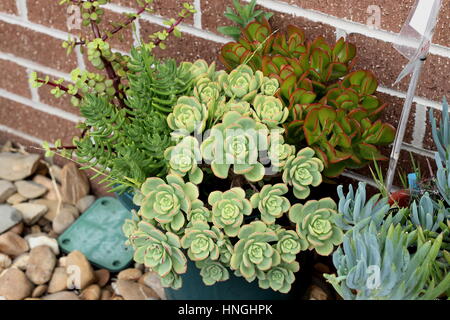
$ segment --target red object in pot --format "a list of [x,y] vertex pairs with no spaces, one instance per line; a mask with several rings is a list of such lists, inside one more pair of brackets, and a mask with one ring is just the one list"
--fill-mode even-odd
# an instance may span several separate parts
[[405,208],[403,207],[408,207],[410,202],[410,195],[409,190],[400,190],[390,194],[390,198],[389,196],[389,205],[393,205],[396,204],[400,207]]

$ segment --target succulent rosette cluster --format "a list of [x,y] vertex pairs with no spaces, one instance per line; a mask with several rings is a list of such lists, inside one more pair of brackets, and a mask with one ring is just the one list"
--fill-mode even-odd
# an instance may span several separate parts
[[[139,252],[139,262],[159,256],[150,252],[147,245],[135,240],[142,222],[160,230],[162,234],[169,234],[168,239],[157,237],[166,255],[171,253],[171,247],[166,247],[166,242],[175,247],[177,253],[175,267],[169,268],[164,265],[164,286],[179,287],[181,279],[178,275],[184,270],[177,264],[181,259],[178,252],[195,263],[206,285],[212,285],[234,276],[243,277],[248,281],[258,281],[260,287],[286,293],[290,290],[300,265],[297,259],[299,253],[314,248],[320,254],[330,254],[333,245],[339,243],[341,234],[334,224],[335,207],[325,205],[328,201],[319,201],[321,207],[292,203],[298,199],[307,199],[313,187],[317,187],[322,181],[323,164],[311,148],[301,149],[284,141],[285,127],[289,112],[279,98],[279,85],[277,79],[271,79],[245,65],[241,65],[229,73],[215,70],[215,64],[209,65],[200,60],[192,65],[193,90],[192,96],[181,96],[166,120],[176,142],[165,150],[168,173],[165,179],[153,177],[146,180],[133,200],[141,206],[137,219],[128,221],[123,229],[130,241]],[[159,265],[152,260],[151,266]]]

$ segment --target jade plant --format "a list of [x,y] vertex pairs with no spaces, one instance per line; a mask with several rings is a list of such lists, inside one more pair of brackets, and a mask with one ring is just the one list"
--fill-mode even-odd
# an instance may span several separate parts
[[155,57],[153,49],[157,47],[163,49],[167,46],[165,42],[171,34],[180,37],[179,24],[195,11],[191,4],[185,3],[181,9],[178,18],[165,21],[167,28],[150,35],[148,39],[140,39],[140,44],[133,48],[127,56],[114,50],[110,44],[110,39],[119,38],[123,29],[134,27],[134,22],[143,13],[152,11],[152,0],[136,0],[137,12],[128,14],[119,22],[112,22],[110,27],[104,29],[100,28],[105,11],[102,7],[111,0],[94,1],[90,0],[64,0],[59,4],[79,6],[82,17],[82,27],[80,33],[63,42],[62,46],[71,54],[75,49],[85,53],[92,67],[88,70],[72,69],[70,80],[41,78],[34,72],[29,80],[35,88],[45,85],[52,87],[51,93],[58,97],[66,96],[79,111],[84,120],[76,126],[80,129],[80,135],[73,138],[73,145],[63,145],[59,139],[52,145],[47,142],[43,145],[48,157],[57,154],[69,158],[74,157],[86,169],[92,169],[101,180],[116,191],[124,191],[131,187],[138,187],[150,176],[165,176],[169,171],[163,151],[174,144],[169,137],[171,130],[166,120],[168,114],[172,112],[173,106],[180,96],[192,94],[195,78],[204,71],[201,65],[189,62],[177,63],[171,59],[162,60]]
[[266,76],[281,83],[276,95],[289,110],[288,121],[284,122],[286,142],[299,147],[309,146],[314,149],[318,158],[325,164],[324,175],[331,178],[339,175],[347,168],[354,169],[363,167],[373,160],[386,160],[377,147],[390,144],[394,140],[395,130],[392,126],[378,120],[382,111],[387,105],[382,103],[374,94],[379,84],[372,72],[364,70],[352,71],[356,54],[356,47],[342,38],[333,45],[329,45],[322,36],[312,41],[306,41],[304,31],[294,26],[288,26],[286,32],[274,32],[266,19],[261,18],[249,22],[242,30],[240,37],[234,42],[225,44],[221,50],[220,59],[227,69],[231,70],[245,62],[255,71],[260,70]]
[[[323,163],[312,148],[300,148],[285,142],[283,135],[289,110],[276,95],[279,87],[278,79],[270,79],[244,63],[230,72],[217,71],[214,62],[210,65],[203,61],[197,61],[192,69],[194,81],[192,92],[178,98],[167,118],[173,144],[164,151],[166,168],[162,177],[148,177],[135,193],[134,202],[141,207],[135,217],[124,224],[124,231],[135,250],[136,259],[159,274],[165,287],[179,288],[189,259],[199,270],[205,286],[228,280],[231,276],[244,277],[248,282],[257,281],[260,287],[285,293],[289,292],[300,268],[299,254],[307,250],[327,257],[342,240],[342,231],[337,225],[337,205],[329,198],[302,203],[322,181]],[[144,226],[160,230],[151,242],[140,241]],[[159,259],[172,250],[175,254],[161,268]]]

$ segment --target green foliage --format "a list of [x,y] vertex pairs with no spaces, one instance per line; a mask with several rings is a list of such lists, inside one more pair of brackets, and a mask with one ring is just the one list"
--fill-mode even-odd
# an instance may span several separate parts
[[262,18],[269,19],[274,14],[270,13],[266,13],[261,10],[255,10],[256,0],[251,0],[248,5],[241,5],[239,0],[233,0],[233,4],[234,10],[228,6],[224,14],[224,16],[237,26],[227,26],[219,27],[218,31],[225,35],[234,38],[234,40],[238,41],[241,32],[241,28],[245,28],[248,24],[254,20],[261,21]]
[[335,177],[342,173],[345,168],[361,168],[373,160],[386,160],[376,147],[390,144],[395,136],[395,129],[390,125],[377,120],[385,107],[374,94],[378,85],[376,78],[371,72],[362,70],[351,72],[356,50],[355,46],[341,39],[332,47],[321,37],[311,42],[306,41],[303,31],[294,26],[288,26],[286,34],[279,32],[273,35],[271,25],[263,18],[261,21],[253,21],[245,27],[237,41],[224,45],[221,51],[220,59],[227,68],[231,70],[246,62],[254,71],[261,70],[265,76],[278,80],[281,89],[276,94],[289,110],[288,122],[284,124],[286,128],[286,142],[299,147],[309,146],[314,149],[325,167],[323,174],[328,177]]

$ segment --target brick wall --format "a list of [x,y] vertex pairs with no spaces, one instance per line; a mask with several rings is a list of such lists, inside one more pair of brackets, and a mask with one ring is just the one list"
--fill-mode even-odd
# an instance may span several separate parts
[[[60,138],[68,142],[77,131],[74,126],[80,119],[77,110],[71,106],[67,99],[55,99],[45,87],[37,89],[30,88],[27,78],[31,72],[68,79],[70,70],[76,66],[83,68],[88,64],[84,56],[78,52],[66,57],[60,41],[68,38],[65,7],[57,6],[58,0],[0,0],[0,6],[0,132],[0,143],[8,139],[28,145],[40,144],[44,140],[54,140]],[[397,86],[393,86],[393,82],[407,61],[391,47],[415,0],[287,0],[283,1],[259,0],[258,4],[261,8],[274,12],[273,25],[280,28],[292,23],[302,27],[310,39],[320,35],[331,41],[343,35],[358,46],[358,61],[355,67],[372,70],[380,80],[379,96],[390,105],[384,115],[384,120],[396,125],[400,116],[409,78]],[[430,56],[425,65],[410,119],[400,163],[401,168],[409,167],[409,152],[414,152],[415,157],[422,165],[426,165],[426,157],[433,157],[431,132],[428,122],[428,109],[432,108],[439,118],[440,101],[444,95],[450,98],[450,37],[448,32],[450,25],[450,1],[443,0],[444,4],[440,16]],[[178,60],[194,60],[201,57],[209,61],[217,61],[217,53],[221,45],[229,41],[217,32],[217,27],[228,23],[223,17],[224,8],[231,5],[231,0],[191,0],[198,12],[181,26],[184,36],[182,40],[173,39],[168,42],[168,50],[157,51],[157,55],[173,57]],[[155,0],[155,14],[144,14],[137,22],[136,35],[129,30],[125,32],[125,41],[113,41],[115,49],[125,53],[139,35],[145,36],[161,28],[164,17],[174,17],[185,0]],[[133,11],[135,0],[115,0],[106,7],[107,19],[117,20],[121,13]],[[381,28],[372,28],[365,24],[373,13],[369,10],[373,4],[381,8]],[[360,170],[359,174],[370,176],[368,170]],[[390,148],[385,148],[385,154],[389,156]],[[351,172],[348,176],[356,177]]]

